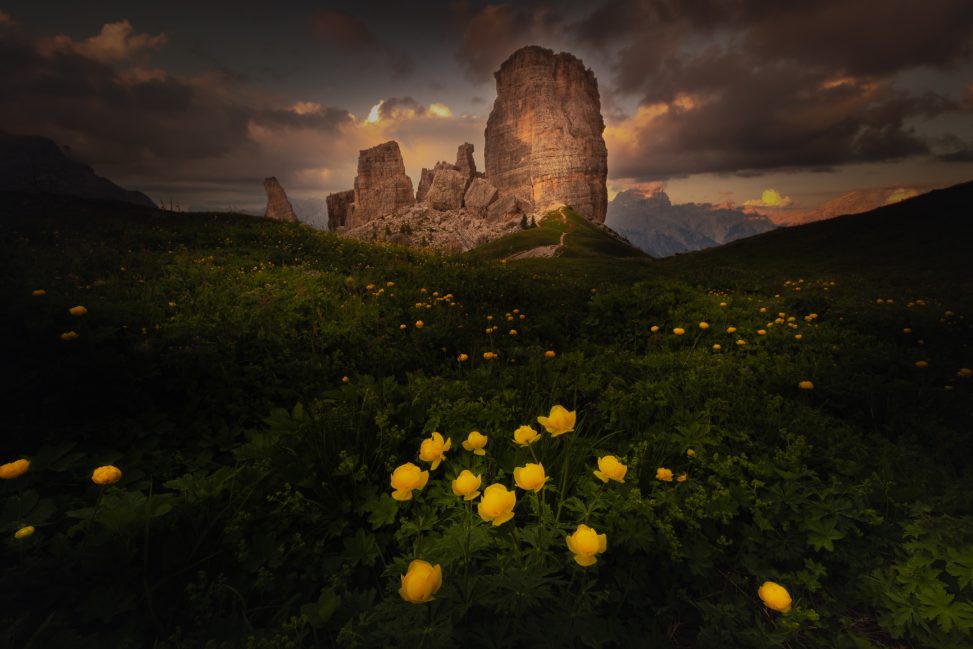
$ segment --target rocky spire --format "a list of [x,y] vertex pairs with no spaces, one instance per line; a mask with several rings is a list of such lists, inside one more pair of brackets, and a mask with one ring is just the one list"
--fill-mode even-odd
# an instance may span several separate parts
[[263,183],[267,196],[267,204],[264,217],[289,222],[297,222],[298,220],[282,186],[275,177],[270,177],[265,179]]

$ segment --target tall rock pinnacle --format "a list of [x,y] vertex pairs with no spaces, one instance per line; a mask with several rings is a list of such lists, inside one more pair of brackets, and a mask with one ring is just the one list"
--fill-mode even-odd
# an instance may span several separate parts
[[592,221],[604,223],[607,207],[607,150],[602,134],[604,128],[596,79],[578,58],[568,53],[558,53],[536,46],[527,46],[513,53],[496,72],[497,96],[488,120],[485,135],[486,176],[503,196],[512,195],[530,202],[535,210],[543,210],[555,204],[568,204]]
[[267,204],[264,217],[288,222],[297,222],[298,220],[288,199],[285,192],[276,177],[270,177],[265,179],[263,183],[267,197]]

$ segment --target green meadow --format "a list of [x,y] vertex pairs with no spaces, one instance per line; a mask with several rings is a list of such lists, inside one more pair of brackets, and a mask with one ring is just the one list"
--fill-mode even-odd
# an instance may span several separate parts
[[[701,253],[657,261],[641,255],[572,214],[551,213],[535,228],[451,258],[354,241],[301,226],[230,214],[176,214],[96,203],[30,202],[13,197],[0,210],[0,344],[3,356],[0,464],[29,460],[28,470],[0,469],[0,587],[0,644],[17,648],[580,647],[953,647],[973,646],[973,301],[969,221],[919,199],[886,209],[884,223],[869,215],[776,232]],[[564,257],[506,261],[507,254],[557,242],[566,231]],[[482,456],[462,446],[474,430],[487,438]],[[531,426],[538,439],[520,446],[513,434]],[[393,487],[392,473],[409,462],[417,468]],[[106,465],[121,471],[98,481],[92,473]]]

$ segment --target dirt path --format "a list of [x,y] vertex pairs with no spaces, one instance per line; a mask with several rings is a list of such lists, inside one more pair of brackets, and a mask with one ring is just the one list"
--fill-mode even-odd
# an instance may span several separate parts
[[[565,241],[568,231],[566,230],[560,234],[559,244],[554,245],[540,246],[527,250],[516,253],[506,258],[509,260],[532,258],[546,258],[559,256],[562,252],[565,245]],[[568,224],[568,220],[563,207],[560,212],[562,223]]]

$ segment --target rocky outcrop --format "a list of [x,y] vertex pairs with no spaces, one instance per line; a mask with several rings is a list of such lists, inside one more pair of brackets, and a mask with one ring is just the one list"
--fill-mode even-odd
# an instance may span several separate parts
[[422,168],[416,194],[416,202],[419,203],[423,202],[433,181],[435,173],[435,169]]
[[532,204],[517,195],[509,194],[499,198],[490,204],[487,210],[487,217],[489,221],[501,223],[514,221],[519,222],[522,216],[531,213],[532,209]]
[[476,175],[476,171],[475,162],[473,157],[474,145],[469,143],[464,143],[458,148],[455,166],[463,175],[465,179],[464,193]]
[[399,208],[413,205],[416,202],[411,179],[407,176],[398,143],[393,140],[360,152],[357,175],[354,182],[354,202],[346,217],[346,227],[353,227],[366,223],[374,219],[394,212]]
[[275,176],[264,179],[263,184],[267,197],[267,203],[264,216],[271,219],[288,222],[298,222],[297,218],[283,188]]
[[328,230],[333,231],[346,226],[348,214],[353,207],[354,201],[354,190],[347,190],[345,191],[329,194],[326,199],[328,216]]
[[488,207],[498,198],[498,190],[493,185],[483,178],[474,178],[467,189],[464,198],[464,204],[471,216],[483,219],[487,218],[488,214]]
[[462,207],[468,179],[463,172],[452,166],[444,166],[437,169],[431,186],[426,194],[424,202],[434,209],[442,211],[453,210]]
[[497,97],[487,123],[485,134],[486,176],[503,197],[514,196],[529,204],[529,211],[541,211],[558,204],[567,204],[594,222],[604,222],[607,208],[607,150],[602,134],[604,129],[597,83],[593,73],[575,56],[529,45],[517,51],[504,62],[496,73]]

